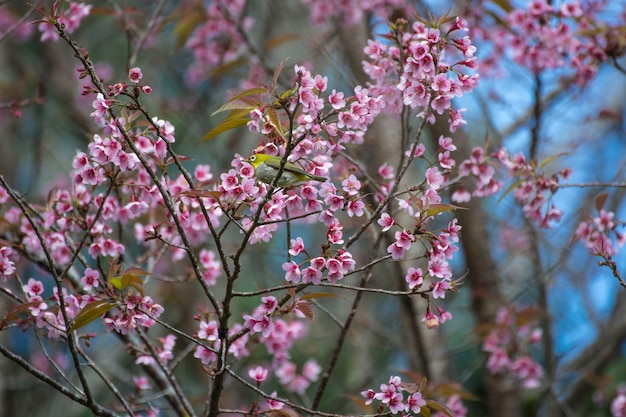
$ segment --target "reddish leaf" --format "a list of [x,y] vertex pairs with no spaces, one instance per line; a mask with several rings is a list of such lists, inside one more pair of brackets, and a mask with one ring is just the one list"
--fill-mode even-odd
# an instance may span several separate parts
[[200,189],[193,189],[195,190],[190,190],[179,193],[174,197],[182,196],[193,197],[208,198],[212,198],[216,200],[220,198],[222,194],[221,192],[217,191],[206,190]]
[[297,309],[305,316],[311,320],[315,320],[315,314],[312,309],[310,305],[307,303],[299,302],[297,305]]
[[425,212],[427,217],[433,216],[439,214],[443,212],[448,212],[453,210],[462,209],[466,209],[462,207],[449,204],[445,204],[441,203],[442,204],[434,204],[429,207]]
[[254,104],[244,101],[244,104],[239,101],[252,96],[260,96],[267,93],[267,89],[260,87],[256,87],[254,88],[248,89],[241,92],[230,99],[224,105],[210,115],[214,115],[221,112],[233,110],[242,110],[244,109],[248,111],[260,106],[261,103],[260,100]]
[[67,330],[70,332],[78,329],[88,324],[104,314],[116,305],[116,304],[106,300],[99,300],[88,304],[79,312],[71,323]]
[[598,212],[600,212],[603,208],[605,204],[609,194],[607,193],[602,193],[596,198],[595,202],[595,206]]
[[313,293],[309,294],[306,294],[299,299],[304,300],[315,299],[319,298],[332,297],[343,298],[336,294],[332,293]]
[[[454,414],[449,408],[444,405],[433,400],[426,400],[426,406],[428,407],[429,411],[434,410],[442,413],[448,416],[449,417],[454,417]],[[424,409],[423,408],[420,412],[426,416],[428,416],[427,415],[423,413]]]

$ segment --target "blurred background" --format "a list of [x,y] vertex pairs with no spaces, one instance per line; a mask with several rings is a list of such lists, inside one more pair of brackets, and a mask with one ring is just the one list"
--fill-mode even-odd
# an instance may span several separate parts
[[[72,37],[87,50],[105,84],[126,80],[129,67],[139,66],[153,91],[145,103],[152,115],[170,121],[176,128],[176,151],[192,158],[184,164],[190,170],[199,163],[209,164],[215,176],[227,171],[235,153],[249,155],[261,139],[240,127],[206,143],[199,140],[224,118],[210,115],[240,89],[271,82],[272,71],[283,61],[288,75],[295,64],[305,64],[315,73],[328,76],[330,88],[347,91],[368,81],[361,67],[367,40],[386,32],[387,18],[457,14],[467,19],[479,59],[480,87],[453,105],[466,108],[466,126],[452,137],[463,154],[486,143],[494,151],[503,146],[540,161],[556,157],[541,169],[548,174],[571,166],[570,187],[557,190],[553,202],[566,215],[551,229],[541,229],[526,219],[511,193],[473,201],[457,214],[462,226],[462,255],[454,266],[455,277],[468,273],[460,292],[447,297],[441,305],[455,317],[437,330],[427,330],[420,322],[425,305],[407,299],[367,295],[342,357],[322,409],[340,413],[359,413],[357,396],[364,389],[386,383],[390,374],[427,375],[433,386],[457,383],[469,394],[464,402],[470,416],[610,416],[610,402],[626,385],[626,365],[623,340],[626,335],[626,288],[579,243],[570,241],[575,229],[585,216],[598,215],[593,201],[602,193],[609,192],[604,208],[616,212],[616,218],[624,219],[626,78],[624,0],[584,2],[585,7],[596,3],[598,21],[615,33],[614,59],[607,57],[585,84],[577,83],[569,56],[562,67],[533,69],[514,58],[514,46],[495,43],[489,32],[514,30],[502,17],[515,7],[525,11],[529,3],[522,1],[342,1],[326,10],[316,1],[267,0],[246,2],[240,24],[247,36],[247,47],[227,49],[237,35],[227,32],[208,40],[201,32],[218,17],[210,15],[211,7],[227,1],[86,1],[93,6]],[[30,200],[44,205],[49,191],[57,184],[66,184],[76,150],[85,150],[97,128],[90,118],[92,97],[80,96],[84,80],[78,80],[78,62],[64,41],[40,41],[36,12],[24,1],[0,0],[0,111],[0,175]],[[532,307],[532,321],[543,330],[543,339],[529,352],[545,369],[541,388],[523,389],[511,375],[491,375],[485,368],[486,357],[480,346],[502,306],[516,310]],[[75,405],[6,359],[0,359],[0,410],[7,416],[89,415],[82,407]],[[193,333],[199,300],[195,284],[174,279],[170,282],[149,282],[150,293],[166,307],[165,320],[172,325]],[[367,133],[365,146],[348,150],[371,167],[398,160],[397,138],[401,128],[397,119],[382,116]],[[253,290],[280,280],[285,238],[276,238],[275,243],[253,246],[245,262],[251,278],[239,290]],[[14,329],[0,332],[0,342],[53,375],[41,345],[59,364],[69,361],[65,349]],[[120,382],[131,380],[127,368],[133,361],[111,334],[97,339],[98,357]],[[337,330],[330,317],[320,312],[310,334],[330,336],[309,338],[294,351],[296,364],[328,348]],[[190,397],[202,397],[205,375],[193,360],[182,360],[178,374]],[[372,284],[396,290],[402,283],[407,263],[378,267]],[[341,318],[348,313],[349,303],[325,299],[319,303]],[[427,128],[428,147],[448,131],[436,124]],[[326,231],[304,226],[296,232],[317,241]],[[252,299],[237,306],[234,318],[252,310],[257,304]],[[586,38],[594,26],[574,26],[571,37]],[[252,354],[258,361],[270,357],[260,348]],[[622,253],[614,259],[622,272],[626,259]],[[205,57],[192,44],[206,42]],[[42,275],[34,267],[22,277]],[[233,404],[243,394],[233,389]],[[43,1],[36,4],[48,10],[51,2]],[[501,176],[506,188],[514,181]]]

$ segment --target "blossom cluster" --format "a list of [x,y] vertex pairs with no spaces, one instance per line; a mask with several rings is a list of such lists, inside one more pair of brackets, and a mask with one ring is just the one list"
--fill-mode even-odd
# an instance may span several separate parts
[[327,1],[321,0],[301,0],[309,9],[311,21],[313,25],[318,25],[325,24],[331,21],[337,21],[343,27],[348,27],[361,20],[364,14],[368,13],[381,18],[387,18],[390,9],[401,10],[405,11],[407,15],[410,13],[411,9],[406,0],[372,0],[368,1],[354,0],[342,0],[331,4]]
[[618,388],[615,398],[611,402],[610,406],[610,410],[612,417],[626,417],[626,390],[623,386]]
[[[222,342],[218,335],[218,323],[213,320],[201,320],[199,326],[199,330],[196,334],[197,338],[205,343],[197,346],[194,352],[194,357],[198,359],[203,365],[215,364],[218,358],[217,351],[218,353]],[[238,359],[246,357],[250,354],[247,348],[248,335],[244,334],[232,342],[229,347],[228,353]],[[231,337],[238,334],[244,327],[240,324],[235,324],[229,329],[228,336]]]
[[[617,227],[623,225],[624,223],[616,219],[614,212],[601,209],[596,217],[590,217],[581,221],[574,233],[573,238],[582,242],[588,250],[590,254],[607,258],[611,258],[617,254],[619,249],[626,241],[625,235],[617,230]],[[612,239],[611,234],[615,234],[615,241]]]
[[409,30],[407,21],[396,21],[395,31],[388,35],[395,39],[395,44],[370,39],[364,51],[370,60],[363,62],[364,70],[372,80],[371,90],[385,97],[387,103],[386,112],[393,114],[401,114],[401,105],[422,109],[418,116],[427,117],[431,123],[435,121],[433,111],[440,115],[447,113],[451,131],[453,132],[465,123],[460,109],[452,109],[452,100],[472,91],[478,84],[478,75],[468,73],[478,68],[475,55],[476,48],[472,44],[469,36],[453,37],[459,32],[467,31],[465,20],[457,18],[455,22],[445,30],[441,27],[428,27],[420,22],[413,23]]
[[[289,351],[297,340],[302,338],[306,335],[307,327],[301,320],[293,320],[289,321],[272,316],[277,312],[278,302],[274,296],[267,296],[262,298],[262,303],[255,309],[251,315],[243,315],[244,326],[249,329],[251,335],[258,334],[259,342],[263,344],[272,356],[272,369],[278,380],[288,391],[303,394],[310,384],[318,379],[321,369],[314,359],[310,359],[303,365],[301,374],[297,374],[297,365],[290,360]],[[306,314],[299,310],[302,301],[294,300],[291,310],[298,318],[304,318]]]
[[534,221],[544,228],[551,228],[553,223],[558,223],[564,213],[555,207],[552,197],[558,190],[560,179],[567,180],[572,172],[571,168],[565,168],[549,176],[540,171],[542,164],[537,168],[535,163],[526,159],[521,153],[510,156],[503,147],[494,156],[507,170],[508,175],[516,180],[519,184],[513,191],[515,199],[521,204],[525,216],[530,220]]
[[415,387],[412,389],[406,387],[399,376],[391,376],[389,380],[388,384],[381,384],[379,392],[371,389],[361,392],[361,395],[366,399],[365,404],[367,405],[372,404],[375,400],[380,402],[382,408],[379,412],[388,411],[394,414],[400,413],[407,416],[414,416],[419,414],[422,407],[426,406],[426,401],[422,398],[422,393]]
[[11,35],[11,39],[18,42],[23,42],[27,40],[32,34],[34,30],[33,26],[25,22],[19,22],[19,17],[8,8],[0,8],[0,28],[13,28]]
[[14,275],[16,271],[15,263],[12,259],[13,251],[10,246],[0,246],[0,279],[4,282],[6,282],[10,276]]
[[[63,25],[68,34],[72,34],[80,25],[81,21],[90,14],[91,9],[93,6],[88,4],[69,1],[68,4],[68,8],[59,12],[57,16],[57,20],[59,24]],[[42,22],[37,26],[42,35],[40,39],[42,42],[49,41],[55,41],[59,40],[59,36],[58,32],[53,24],[49,22]]]
[[459,166],[459,175],[461,178],[470,177],[474,178],[476,182],[474,189],[470,192],[467,188],[467,186],[461,185],[456,188],[451,197],[452,201],[459,203],[468,202],[473,197],[486,197],[494,194],[501,190],[503,184],[495,178],[496,171],[494,167],[489,163],[489,159],[481,147],[473,148],[469,158],[461,162]]
[[[466,185],[459,185],[451,196],[452,200],[459,203],[468,201],[473,197],[485,197],[495,194],[502,189],[502,182],[496,179],[497,166],[505,167],[507,176],[515,180],[513,191],[514,198],[521,205],[525,217],[537,223],[541,228],[550,228],[561,219],[563,212],[555,206],[552,197],[559,189],[559,181],[568,179],[572,172],[571,168],[565,168],[551,175],[547,175],[540,170],[546,163],[538,164],[533,161],[529,161],[521,152],[511,156],[506,149],[502,148],[491,155],[487,155],[483,148],[475,147],[471,153],[470,158],[461,162],[459,166],[459,178],[471,177],[475,179],[476,183],[471,193]],[[497,165],[493,165],[494,161]]]
[[487,368],[493,374],[509,372],[521,381],[523,387],[529,389],[540,387],[542,380],[543,370],[539,364],[526,352],[525,347],[541,342],[542,333],[540,329],[534,326],[532,321],[524,317],[529,310],[502,307],[498,312],[494,326],[487,335],[483,343],[482,350],[488,353]]
[[586,2],[578,0],[556,3],[543,0],[531,0],[525,9],[519,8],[511,8],[499,16],[507,25],[491,25],[479,23],[486,18],[484,14],[472,13],[467,17],[473,22],[471,33],[474,38],[491,40],[493,46],[483,63],[485,69],[496,69],[500,67],[502,58],[507,55],[514,61],[536,74],[542,71],[564,68],[571,70],[575,83],[582,86],[594,78],[598,70],[599,64],[607,60],[612,46],[615,29],[599,18],[606,7],[606,2]]
[[246,4],[246,0],[216,0],[208,3],[204,12],[205,21],[194,30],[186,43],[186,47],[192,51],[194,60],[188,69],[188,78],[191,83],[197,83],[204,80],[208,76],[207,69],[229,64],[239,58],[246,51],[245,40],[240,31],[240,27],[247,31],[252,25],[254,20],[245,16],[244,11]]

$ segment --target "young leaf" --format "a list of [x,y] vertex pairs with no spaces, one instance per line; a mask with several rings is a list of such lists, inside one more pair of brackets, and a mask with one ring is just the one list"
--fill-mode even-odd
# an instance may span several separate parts
[[106,300],[99,300],[88,304],[77,314],[75,318],[71,323],[67,330],[70,332],[82,327],[93,321],[113,308],[116,304]]
[[313,321],[315,320],[315,314],[312,309],[310,305],[307,303],[305,303],[300,302],[297,304],[297,308],[304,316]]
[[176,50],[182,47],[187,41],[191,34],[200,23],[205,21],[206,17],[204,12],[204,8],[200,7],[194,7],[193,9],[188,11],[179,21],[172,31],[176,38],[175,46]]
[[281,45],[285,43],[296,41],[301,37],[295,34],[290,34],[282,34],[271,38],[267,40],[263,43],[263,49],[271,49]]
[[608,197],[608,193],[602,193],[596,198],[595,203],[596,210],[599,212],[602,210],[605,204]]
[[222,193],[218,191],[207,190],[201,189],[194,189],[179,193],[174,196],[176,198],[182,196],[192,197],[207,198],[211,198],[217,200],[221,197]]
[[130,273],[125,272],[120,276],[113,277],[110,281],[113,286],[119,290],[122,291],[129,287],[133,288],[139,292],[143,297],[143,282],[140,275],[135,274],[131,271]]
[[542,169],[548,164],[555,160],[564,156],[569,155],[569,153],[565,152],[547,157],[540,162],[538,168]]
[[202,138],[201,142],[207,141],[224,132],[233,129],[246,125],[250,121],[249,110],[237,109],[239,110],[231,110],[229,114],[223,121],[210,131]]
[[502,193],[502,194],[498,200],[497,202],[500,203],[504,198],[507,195],[512,191],[520,186],[522,182],[522,180],[518,180],[514,182]]
[[260,106],[260,100],[254,104],[245,100],[245,103],[239,103],[239,100],[253,96],[265,94],[267,93],[267,89],[260,87],[256,87],[241,92],[230,99],[224,105],[210,115],[212,116],[218,113],[231,110],[244,109],[248,110],[248,111]]
[[448,212],[454,210],[461,209],[465,210],[466,208],[449,204],[445,204],[441,203],[439,204],[434,204],[429,207],[425,212],[427,217],[433,216],[440,213],[444,212]]
[[432,400],[426,400],[426,405],[429,409],[437,411],[444,414],[449,417],[454,417],[454,414],[449,408],[442,404]]
[[331,297],[343,298],[336,294],[330,293],[310,293],[312,294],[306,294],[299,299],[303,300],[314,299],[320,298]]
[[513,10],[513,6],[511,4],[509,0],[494,0],[494,3],[498,6],[503,10],[508,13],[512,11]]

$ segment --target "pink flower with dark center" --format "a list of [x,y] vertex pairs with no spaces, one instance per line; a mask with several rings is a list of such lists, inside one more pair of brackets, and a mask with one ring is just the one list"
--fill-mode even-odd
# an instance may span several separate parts
[[248,374],[250,378],[256,381],[257,385],[258,385],[266,379],[268,375],[269,371],[269,370],[261,366],[257,366],[257,367],[249,369]]
[[130,81],[136,84],[137,83],[142,79],[143,75],[140,68],[139,67],[135,67],[130,69],[128,74]]

